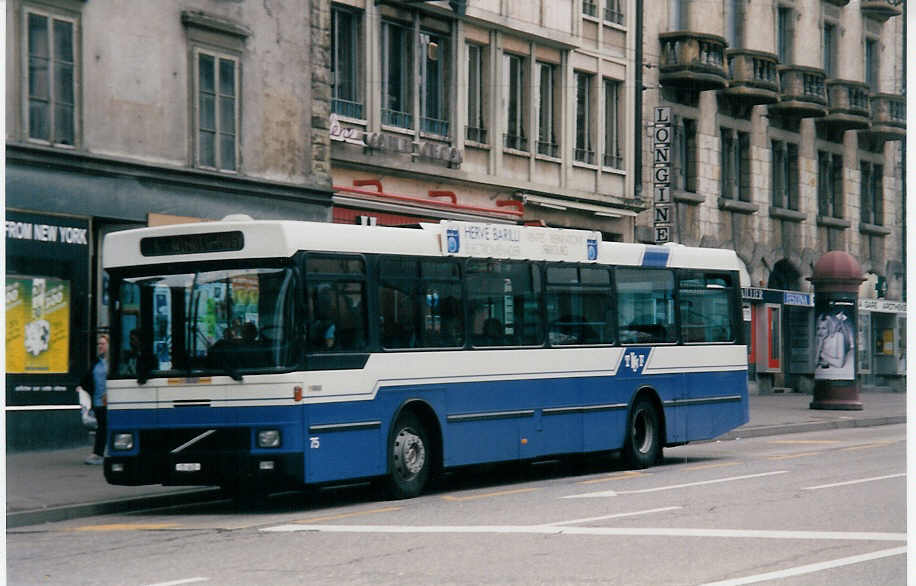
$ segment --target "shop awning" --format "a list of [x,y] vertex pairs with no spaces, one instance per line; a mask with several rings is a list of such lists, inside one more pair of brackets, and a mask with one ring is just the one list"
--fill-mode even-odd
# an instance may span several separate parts
[[621,208],[601,205],[573,200],[547,197],[538,195],[524,194],[521,201],[526,205],[535,205],[551,209],[562,210],[572,210],[591,213],[597,216],[612,218],[630,217],[634,217],[638,214],[633,211]]

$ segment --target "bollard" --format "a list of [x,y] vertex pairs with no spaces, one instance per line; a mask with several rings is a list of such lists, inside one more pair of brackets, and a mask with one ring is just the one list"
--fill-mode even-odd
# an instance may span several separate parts
[[821,257],[815,265],[812,277],[807,278],[813,283],[815,294],[815,340],[814,373],[815,385],[813,399],[809,405],[810,409],[851,410],[863,410],[859,395],[859,381],[857,377],[856,350],[857,290],[863,279],[861,267],[854,257],[844,251],[830,251]]

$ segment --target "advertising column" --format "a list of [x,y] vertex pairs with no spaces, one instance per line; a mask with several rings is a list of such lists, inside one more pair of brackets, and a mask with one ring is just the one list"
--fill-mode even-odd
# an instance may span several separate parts
[[38,449],[85,443],[87,435],[81,424],[74,390],[82,371],[88,364],[86,341],[89,336],[89,235],[89,222],[78,218],[6,211],[6,402],[7,446],[9,450]]

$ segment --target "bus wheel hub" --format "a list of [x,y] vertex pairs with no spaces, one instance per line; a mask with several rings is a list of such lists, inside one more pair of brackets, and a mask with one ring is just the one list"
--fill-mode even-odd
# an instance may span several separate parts
[[398,434],[398,440],[395,447],[395,459],[402,469],[405,476],[412,476],[418,474],[422,469],[425,463],[426,454],[422,439],[417,435],[410,431],[405,429]]

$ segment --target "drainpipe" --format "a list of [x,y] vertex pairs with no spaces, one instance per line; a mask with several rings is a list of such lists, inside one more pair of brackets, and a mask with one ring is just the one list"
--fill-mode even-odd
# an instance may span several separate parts
[[634,198],[638,200],[642,199],[642,155],[643,133],[642,119],[643,85],[643,0],[635,0],[635,21],[634,26],[636,35],[634,64],[635,68],[634,85],[634,141],[635,159],[633,171],[634,183]]

